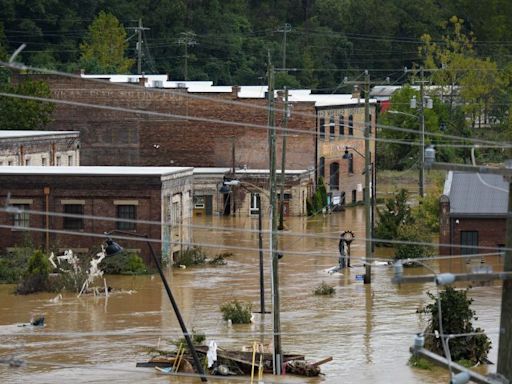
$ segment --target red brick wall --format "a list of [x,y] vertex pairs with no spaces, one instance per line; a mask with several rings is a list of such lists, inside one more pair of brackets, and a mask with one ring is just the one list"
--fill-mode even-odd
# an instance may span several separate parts
[[[137,213],[137,220],[143,220],[160,221],[161,193],[161,186],[160,177],[114,177],[70,176],[32,176],[28,177],[6,176],[0,176],[0,184],[9,185],[8,189],[13,199],[33,199],[33,204],[30,210],[45,212],[45,196],[43,191],[44,187],[50,187],[49,202],[49,212],[63,212],[62,199],[72,199],[85,200],[84,215],[101,216],[115,218],[117,213],[113,200],[138,200]],[[76,235],[68,234],[50,233],[50,246],[52,251],[61,248],[97,248],[104,239],[103,233],[116,228],[116,221],[84,219],[84,229]],[[27,233],[37,247],[45,248],[45,230],[46,226],[45,215],[35,215],[30,215],[30,226],[43,231],[31,232],[0,228],[0,249],[22,244]],[[147,234],[151,239],[161,239],[161,229],[159,225],[153,225],[136,223],[136,232],[140,234]],[[149,261],[150,257],[147,245],[143,242],[131,242],[120,240],[124,248],[140,249],[145,260]],[[49,216],[50,229],[57,230],[63,230],[63,217]],[[0,211],[0,225],[13,225],[13,216]],[[4,195],[0,199],[1,206],[5,205],[6,199]],[[158,253],[159,246],[153,246]],[[87,235],[91,233],[99,236]]]
[[[81,130],[81,165],[158,165],[195,166],[231,166],[233,136],[235,136],[236,165],[246,165],[252,169],[268,167],[268,142],[266,129],[232,126],[222,123],[203,122],[190,119],[177,119],[62,105],[58,105],[54,115],[54,121],[46,128],[53,130]],[[125,87],[106,82],[101,83],[48,75],[30,75],[48,82],[54,97],[86,103],[132,108],[188,116],[261,125],[267,125],[267,108],[255,109],[250,106],[266,107],[266,101],[262,99],[237,99],[230,93],[187,94],[186,90],[146,90],[136,87]],[[315,164],[315,140],[312,134],[291,135],[287,144],[287,168],[292,169],[307,169]],[[295,106],[288,127],[315,133],[315,111],[313,103],[301,103]],[[248,105],[234,105],[186,96],[203,96],[217,100],[229,100]],[[282,119],[281,113],[276,113],[276,124],[280,126]],[[282,101],[276,107],[282,109]],[[308,116],[299,115],[305,112]]]

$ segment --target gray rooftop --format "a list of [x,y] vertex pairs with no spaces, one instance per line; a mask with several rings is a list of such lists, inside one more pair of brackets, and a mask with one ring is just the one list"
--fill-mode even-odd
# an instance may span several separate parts
[[508,207],[508,196],[509,186],[502,176],[489,174],[481,174],[465,172],[454,172],[450,171],[445,181],[444,194],[450,198],[450,214],[454,215],[477,216],[502,216],[506,215]]

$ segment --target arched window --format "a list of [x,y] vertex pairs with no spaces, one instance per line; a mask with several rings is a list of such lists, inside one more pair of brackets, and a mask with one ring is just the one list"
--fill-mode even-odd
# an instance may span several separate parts
[[335,138],[335,122],[334,117],[332,114],[330,117],[329,124],[329,128],[330,140],[334,140]]
[[318,172],[319,177],[325,178],[325,159],[324,157],[320,157],[319,161],[319,165]]
[[339,190],[339,164],[338,162],[334,162],[330,164],[330,170],[329,185],[331,190]]
[[341,115],[339,117],[339,135],[341,136],[345,135],[345,130],[344,117],[345,116]]
[[348,134],[352,136],[354,135],[353,120],[353,115],[350,115],[348,120]]

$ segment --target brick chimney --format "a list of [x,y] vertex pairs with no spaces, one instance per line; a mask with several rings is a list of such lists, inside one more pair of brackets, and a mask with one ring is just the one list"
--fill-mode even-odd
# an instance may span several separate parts
[[236,86],[232,86],[232,96],[235,100],[236,99],[238,98],[238,94],[240,91],[241,88],[242,87],[234,85]]
[[148,78],[145,77],[144,73],[143,72],[140,78],[139,76],[139,85],[141,86],[145,86],[146,82],[147,84]]
[[360,89],[358,85],[354,85],[352,92],[352,98],[355,99],[359,99],[361,98],[361,94]]

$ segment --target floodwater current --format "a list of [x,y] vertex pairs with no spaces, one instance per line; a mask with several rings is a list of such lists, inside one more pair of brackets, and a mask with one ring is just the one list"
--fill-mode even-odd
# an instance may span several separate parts
[[[426,317],[416,312],[431,301],[425,292],[436,292],[433,284],[411,284],[398,286],[391,283],[394,268],[374,265],[372,285],[365,285],[357,278],[365,272],[360,259],[364,252],[364,210],[358,206],[342,212],[310,219],[302,218],[286,218],[287,229],[280,237],[279,247],[284,255],[280,262],[280,280],[282,345],[284,351],[303,354],[313,362],[332,355],[333,361],[322,366],[323,376],[316,378],[265,375],[264,383],[445,383],[449,381],[448,372],[440,367],[427,371],[410,368],[407,363],[414,334],[426,328]],[[158,275],[150,276],[107,276],[107,283],[115,289],[108,298],[67,294],[57,304],[50,301],[56,294],[12,295],[13,285],[0,285],[0,358],[12,356],[26,361],[25,365],[17,367],[0,366],[0,383],[198,383],[198,378],[178,378],[161,375],[152,368],[135,368],[136,362],[148,360],[147,350],[151,347],[168,348],[168,340],[180,338],[180,329]],[[269,343],[272,338],[272,316],[256,314],[254,324],[229,326],[222,318],[219,307],[223,302],[234,299],[252,302],[254,311],[260,311],[257,218],[241,217],[199,217],[194,219],[193,242],[201,244],[211,256],[224,251],[234,253],[225,266],[202,266],[193,268],[168,270],[168,278],[188,329],[205,333],[208,340],[215,340],[221,348],[234,349],[250,346],[253,340]],[[494,345],[488,358],[496,362],[501,286],[472,287],[470,293],[478,317],[473,326],[485,328]],[[325,270],[337,264],[337,243],[341,230],[353,230],[356,236],[351,248],[352,267],[341,274],[329,275]],[[265,298],[267,311],[271,310],[269,253],[265,251]],[[334,297],[313,296],[312,290],[323,281],[337,288]],[[43,328],[18,326],[29,321],[31,313],[45,313],[47,325]],[[221,383],[249,382],[248,376],[231,379],[209,380]],[[421,268],[410,268],[406,274],[424,274],[430,272]],[[376,254],[389,258],[390,249],[378,249]],[[451,265],[432,263],[435,269],[455,268]],[[268,247],[268,239],[265,235],[263,247]]]

